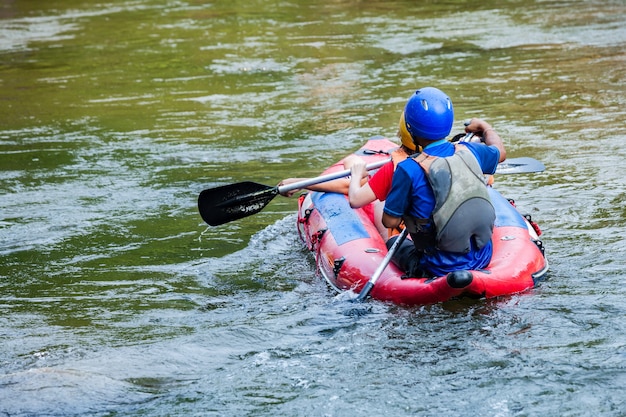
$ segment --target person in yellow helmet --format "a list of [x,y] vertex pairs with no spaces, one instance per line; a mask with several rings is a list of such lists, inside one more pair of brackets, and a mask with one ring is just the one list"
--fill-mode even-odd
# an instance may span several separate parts
[[[391,185],[391,177],[396,164],[405,159],[416,151],[416,146],[406,128],[404,117],[404,113],[401,113],[397,135],[400,139],[402,145],[391,154],[392,160],[379,169],[374,175],[370,177],[365,168],[365,162],[359,157],[355,155],[348,156],[344,161],[344,167],[350,170],[354,165],[359,166],[362,164],[364,173],[359,173],[359,177],[366,180],[360,182],[361,187],[353,190],[352,197],[349,193],[350,178],[343,178],[323,183],[312,185],[306,188],[312,191],[329,192],[334,192],[349,195],[350,200],[350,203],[353,208],[359,208],[377,199],[383,202]],[[278,185],[281,186],[305,180],[307,178],[289,178],[281,181]],[[301,190],[292,190],[283,195],[291,196]],[[369,182],[374,181],[375,192],[373,192]]]
[[[382,167],[365,183],[354,181],[350,182],[348,189],[348,195],[350,204],[352,208],[359,208],[377,199],[381,202],[385,200],[391,188],[392,179],[395,168],[398,163],[404,160],[410,155],[416,153],[416,146],[406,128],[404,112],[400,116],[398,135],[401,140],[402,146],[392,153],[392,161],[386,164]],[[352,178],[367,178],[368,174],[366,170],[364,161],[357,157],[350,156],[346,160],[350,166]]]
[[[397,230],[386,229],[382,224],[382,204],[391,188],[393,173],[397,164],[416,152],[416,146],[407,130],[403,111],[400,118],[397,135],[401,141],[401,146],[391,153],[392,160],[383,166],[370,177],[365,167],[367,163],[357,155],[351,155],[344,159],[344,168],[352,170],[351,176],[360,180],[351,181],[348,177],[310,186],[306,188],[312,191],[329,192],[334,192],[348,195],[350,205],[354,208],[360,208],[379,199],[374,208],[375,223],[379,232],[385,239],[397,233]],[[289,178],[280,182],[279,186],[286,185],[298,181],[306,180],[303,178]],[[291,196],[300,190],[293,190],[283,195]]]

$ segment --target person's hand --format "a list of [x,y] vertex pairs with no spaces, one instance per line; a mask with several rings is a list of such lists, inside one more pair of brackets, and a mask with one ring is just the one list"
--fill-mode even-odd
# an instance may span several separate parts
[[362,158],[353,154],[351,154],[344,159],[343,164],[345,169],[351,169],[354,164],[357,163],[361,163],[365,164]]
[[506,158],[506,150],[502,140],[497,132],[486,122],[477,118],[472,118],[471,120],[465,123],[465,131],[468,133],[474,133],[481,137],[481,142],[482,142],[489,146],[495,146],[500,151],[499,162],[503,162]]
[[366,167],[365,161],[364,161],[360,158],[357,159],[359,160],[355,160],[350,167],[351,173],[352,178],[356,178],[361,179],[366,178],[368,177],[368,173]]
[[489,124],[481,119],[476,118],[472,118],[470,121],[465,123],[465,133],[474,133],[479,136],[484,137],[486,131],[491,130],[495,130]]
[[[283,180],[279,182],[278,187],[294,183],[299,181],[303,179],[301,178],[289,178]],[[279,193],[282,195],[286,197],[290,197],[297,193],[298,192],[302,190],[298,189],[294,189],[296,190],[291,190],[287,192]]]

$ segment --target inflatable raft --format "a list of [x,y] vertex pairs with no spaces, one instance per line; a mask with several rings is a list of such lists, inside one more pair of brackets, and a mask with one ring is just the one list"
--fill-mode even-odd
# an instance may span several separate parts
[[[530,289],[547,273],[548,265],[545,257],[539,229],[529,216],[523,216],[513,204],[490,186],[489,193],[496,212],[496,218],[493,236],[494,253],[490,263],[485,270],[455,271],[444,276],[408,278],[392,262],[388,265],[378,279],[370,294],[372,298],[404,305],[422,305],[442,302],[461,297],[488,298],[517,293]],[[300,237],[309,250],[314,254],[317,268],[326,281],[338,292],[349,290],[360,292],[382,262],[387,252],[385,241],[374,224],[374,202],[359,209],[352,209],[345,195],[333,193],[309,192],[300,196],[298,206],[297,226]],[[384,138],[373,138],[355,153],[369,163],[388,159],[390,152],[399,146]],[[327,169],[324,175],[344,170],[343,159]]]

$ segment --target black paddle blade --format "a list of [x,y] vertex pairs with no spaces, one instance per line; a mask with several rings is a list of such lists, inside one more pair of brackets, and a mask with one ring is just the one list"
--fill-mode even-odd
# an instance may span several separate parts
[[212,226],[216,226],[252,215],[261,211],[278,193],[278,187],[274,187],[247,181],[204,190],[200,194],[198,200],[198,208],[201,216],[205,222]]

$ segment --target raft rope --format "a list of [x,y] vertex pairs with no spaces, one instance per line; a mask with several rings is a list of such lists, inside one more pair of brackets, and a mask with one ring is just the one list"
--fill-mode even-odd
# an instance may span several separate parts
[[377,150],[367,149],[363,149],[362,152],[363,154],[368,155],[391,155],[391,152],[390,152],[386,150]]

